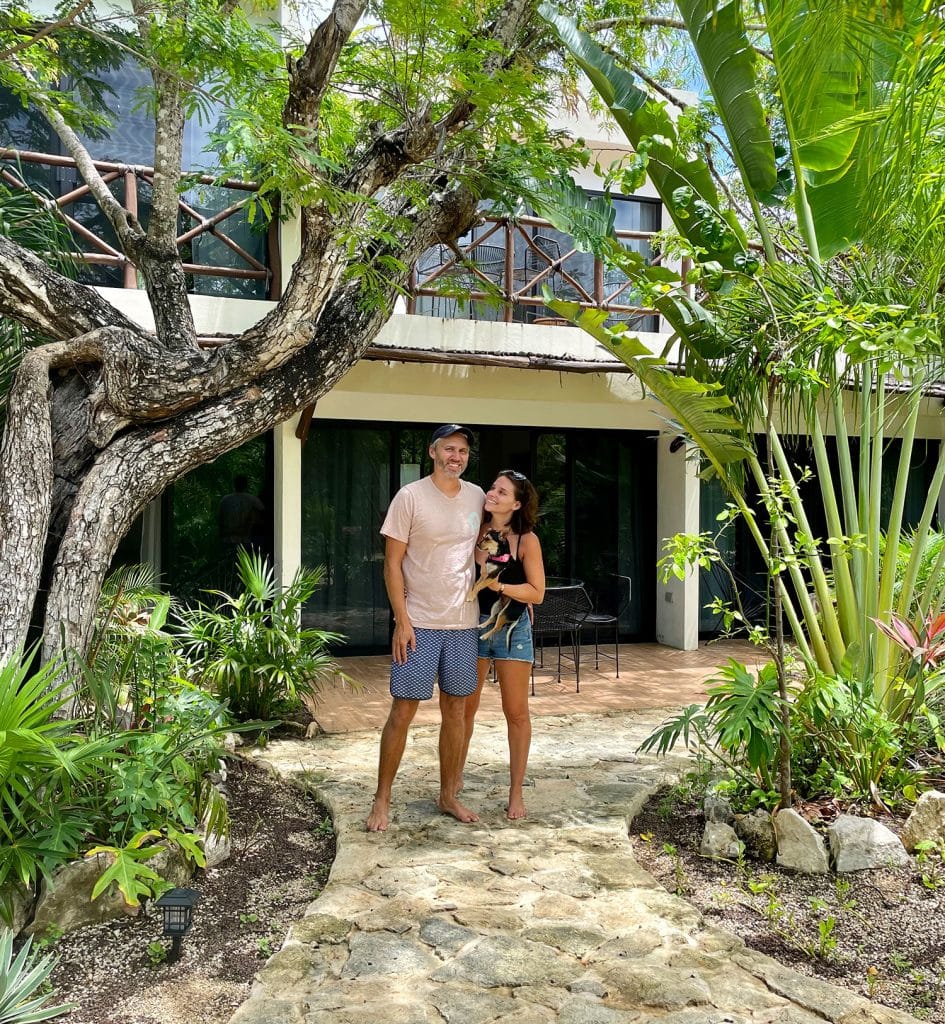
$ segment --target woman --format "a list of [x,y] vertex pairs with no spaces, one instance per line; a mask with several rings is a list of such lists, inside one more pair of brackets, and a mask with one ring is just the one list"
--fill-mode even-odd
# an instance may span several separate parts
[[[502,470],[485,496],[484,520],[479,537],[480,543],[489,532],[508,542],[507,567],[479,591],[481,623],[489,619],[497,600],[508,598],[526,605],[540,604],[544,598],[545,576],[540,543],[534,531],[538,510],[538,497],[535,489],[524,475],[514,470]],[[531,726],[528,707],[530,674],[534,655],[530,609],[526,609],[514,626],[504,626],[480,641],[478,661],[478,688],[466,701],[466,732],[463,758],[465,762],[484,683],[488,675],[491,662],[495,662],[504,714],[507,722],[510,757],[510,787],[507,814],[509,821],[526,817],[523,788],[531,737]],[[477,544],[476,559],[480,574],[489,554]]]

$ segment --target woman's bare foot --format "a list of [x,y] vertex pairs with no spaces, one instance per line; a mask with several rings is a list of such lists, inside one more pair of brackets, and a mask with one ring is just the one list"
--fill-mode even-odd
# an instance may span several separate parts
[[461,803],[454,797],[446,800],[441,795],[436,801],[438,809],[445,814],[451,815],[459,821],[465,823],[470,823],[479,821],[479,816]]
[[375,797],[372,802],[372,807],[366,822],[366,827],[369,832],[387,831],[389,822],[390,803],[388,799],[383,801],[380,797]]
[[507,809],[507,816],[508,820],[516,820],[524,818],[527,816],[526,808],[521,794],[514,796],[510,793],[509,801]]

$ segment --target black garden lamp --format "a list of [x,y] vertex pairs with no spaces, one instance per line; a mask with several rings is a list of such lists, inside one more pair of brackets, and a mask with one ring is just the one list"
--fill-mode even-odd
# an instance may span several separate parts
[[196,890],[185,888],[173,888],[162,895],[154,904],[162,911],[163,923],[163,936],[172,938],[172,946],[168,962],[174,962],[180,958],[182,938],[191,930],[193,909],[200,895]]

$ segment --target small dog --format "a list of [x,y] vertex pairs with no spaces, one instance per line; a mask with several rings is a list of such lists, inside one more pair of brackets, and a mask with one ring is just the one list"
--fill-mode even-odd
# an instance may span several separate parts
[[467,602],[475,601],[480,591],[504,572],[511,560],[510,547],[507,540],[494,530],[488,530],[476,547],[487,554],[486,562],[482,565],[480,576],[473,586],[467,598]]
[[[508,539],[493,530],[488,530],[479,543],[478,549],[488,552],[478,580],[471,590],[467,600],[475,600],[479,592],[491,582],[500,578],[506,584],[526,583],[524,568],[519,561],[512,559]],[[527,609],[526,604],[499,593],[491,608],[489,616],[479,627],[482,640],[508,626],[506,644],[513,629]]]

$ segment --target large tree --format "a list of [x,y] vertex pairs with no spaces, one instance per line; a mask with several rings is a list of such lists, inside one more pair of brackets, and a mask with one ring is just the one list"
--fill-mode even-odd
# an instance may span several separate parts
[[[0,660],[23,646],[32,620],[43,624],[46,652],[85,649],[101,584],[120,539],[147,503],[183,474],[287,419],[328,391],[362,354],[385,321],[415,259],[436,240],[453,240],[471,227],[482,198],[503,199],[515,185],[566,165],[568,145],[543,128],[548,102],[547,46],[531,0],[336,1],[313,30],[287,46],[244,15],[234,0],[134,0],[122,18],[93,0],[77,0],[42,22],[14,3],[0,16],[0,83],[49,124],[72,159],[146,291],[155,326],[148,331],[19,239],[22,222],[0,216],[0,316],[30,337],[8,396],[0,470]],[[302,250],[278,302],[263,320],[225,344],[207,347],[197,335],[177,240],[179,195],[188,183],[182,163],[185,122],[198,115],[216,122],[214,175],[258,182],[248,206],[256,218],[297,216]],[[94,70],[128,58],[149,69],[154,86],[143,100],[154,119],[154,183],[146,225],[122,206],[80,139],[107,126],[109,99]],[[54,87],[68,75],[69,91]]]

